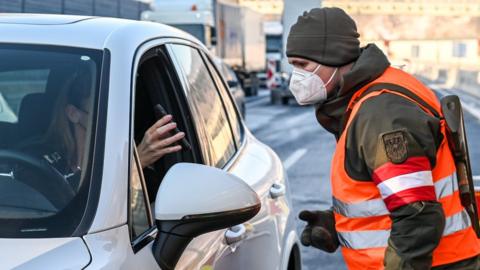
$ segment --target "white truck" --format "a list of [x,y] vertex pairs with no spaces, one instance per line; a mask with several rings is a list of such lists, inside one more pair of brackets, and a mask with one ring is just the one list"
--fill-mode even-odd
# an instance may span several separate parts
[[283,49],[282,67],[282,71],[289,73],[291,73],[292,69],[291,65],[289,64],[285,53],[288,35],[290,31],[291,26],[296,23],[298,17],[302,15],[304,11],[308,11],[314,8],[320,8],[322,1],[320,0],[304,0],[300,1],[296,0],[284,0],[284,10],[282,15],[283,33],[283,45],[284,51]]
[[234,69],[247,95],[256,95],[259,87],[257,73],[266,71],[266,41],[263,26],[263,15],[248,8],[237,5],[234,1],[222,0],[178,0],[174,2],[167,0],[156,0],[152,6],[153,10],[142,12],[142,20],[158,22],[170,25],[188,32],[196,37],[201,41],[211,50],[213,54],[220,58]]

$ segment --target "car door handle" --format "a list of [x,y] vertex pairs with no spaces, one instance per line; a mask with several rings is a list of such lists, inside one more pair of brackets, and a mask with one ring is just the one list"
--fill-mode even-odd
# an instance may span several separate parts
[[280,197],[285,195],[286,191],[285,185],[283,184],[278,183],[274,183],[270,189],[270,194],[273,199]]
[[225,234],[226,243],[229,245],[231,245],[240,241],[244,239],[246,235],[246,228],[244,224],[240,224],[232,227],[227,230]]

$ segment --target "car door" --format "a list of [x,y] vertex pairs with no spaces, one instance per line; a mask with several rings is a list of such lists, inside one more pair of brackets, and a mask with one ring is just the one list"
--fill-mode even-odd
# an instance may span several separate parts
[[[136,150],[134,137],[136,122],[135,112],[136,90],[139,67],[143,57],[150,52],[156,53],[157,49],[161,50],[164,40],[156,40],[145,44],[139,49],[133,66],[132,79],[131,121],[130,126],[131,131],[130,138],[131,144],[129,161],[128,204],[128,223],[124,225],[97,233],[89,236],[87,241],[95,252],[96,261],[90,268],[95,269],[105,267],[112,269],[160,269],[152,253],[153,244],[158,231],[154,223],[154,218],[148,190]],[[224,239],[225,230],[214,231],[195,238],[184,252],[175,269],[210,269],[214,264],[221,259],[228,249]],[[196,143],[197,140],[191,140],[192,148],[196,152],[206,153],[204,148]],[[168,74],[178,78],[183,77],[183,74],[175,74],[176,70],[173,66],[167,68],[174,73]],[[196,129],[195,136],[199,138],[205,138],[202,129]],[[173,91],[170,95],[177,96],[173,93],[177,90],[183,92],[184,88],[173,89],[177,86],[172,84],[169,88]],[[234,154],[236,150],[234,145],[228,147],[231,154]],[[170,62],[163,62],[162,65],[170,65]],[[178,106],[186,106],[181,101]]]
[[[258,215],[248,222],[227,230],[211,233],[222,241],[209,248],[217,249],[217,255],[214,261],[208,262],[216,269],[279,269],[281,258],[281,237],[279,233],[282,222],[277,219],[282,216],[281,205],[285,204],[282,199],[272,198],[271,193],[274,183],[282,184],[283,179],[275,179],[279,174],[278,162],[265,146],[257,142],[248,140],[245,135],[237,113],[229,95],[224,87],[220,93],[218,88],[222,83],[217,72],[210,61],[202,50],[193,44],[172,44],[167,44],[168,52],[175,61],[177,73],[184,74],[182,78],[185,96],[189,105],[191,116],[195,123],[206,165],[218,167],[237,175],[255,189],[262,202],[262,207]],[[194,240],[187,250],[195,252],[200,247]],[[181,258],[179,265],[183,266]]]
[[[129,257],[133,263],[127,264],[133,267],[136,263],[143,266],[138,269],[159,269],[153,256],[152,249],[153,241],[157,234],[157,229],[154,223],[153,204],[144,203],[153,201],[148,195],[152,193],[146,180],[151,180],[138,169],[138,163],[132,163],[130,185],[129,230],[133,255]],[[184,102],[178,102],[176,91],[184,92],[178,88],[177,82],[171,81],[184,76],[178,73],[169,60],[163,58],[162,53],[165,49],[163,45],[166,39],[161,39],[147,43],[139,48],[133,74],[134,98],[132,105],[135,104],[133,111],[132,137],[138,136],[136,128],[139,120],[139,115],[147,116],[143,114],[137,115],[137,107],[150,106],[149,102],[141,103],[136,102],[140,99],[140,91],[148,89],[142,87],[138,88],[138,84],[144,84],[146,78],[140,74],[149,72],[145,69],[162,66],[162,72],[156,72],[165,76],[156,78],[162,82],[162,86],[155,90],[169,93],[157,93],[159,98],[168,99],[171,107],[178,108],[178,115],[173,114],[179,127],[187,128],[189,120],[179,115],[181,111],[186,110]],[[194,239],[182,256],[175,269],[208,269],[213,263],[221,251],[226,249],[221,231],[201,235]],[[190,140],[193,152],[204,152],[196,142],[204,137],[202,132],[181,129],[186,132],[188,138],[192,134],[200,139]],[[158,61],[158,65],[142,65],[152,58]],[[149,90],[150,98],[156,95]],[[149,76],[150,81],[156,79]],[[149,100],[154,103],[159,101]],[[185,161],[181,159],[177,161]]]
[[[260,258],[256,261],[249,262],[251,269],[279,269],[281,259],[278,256],[285,252],[283,245],[287,224],[287,220],[290,213],[290,205],[287,199],[287,195],[286,178],[283,172],[283,167],[275,153],[266,146],[253,139],[253,136],[246,134],[240,118],[235,110],[234,103],[230,95],[226,84],[208,54],[203,53],[204,59],[210,71],[229,117],[230,123],[234,132],[235,138],[242,154],[242,158],[237,158],[233,164],[229,168],[229,172],[251,183],[256,183],[268,188],[260,188],[256,189],[258,194],[262,194],[262,198],[263,206],[266,210],[264,215],[259,215],[256,217],[264,222],[257,222],[257,237],[252,236],[248,238],[245,245],[247,248],[242,249],[240,253],[244,252],[243,257],[257,258],[261,254],[273,260],[266,260]],[[251,162],[257,162],[258,158],[261,165],[257,167],[256,172],[252,173],[250,169],[246,170],[245,168],[251,168]],[[270,220],[266,223],[264,219]],[[253,219],[251,223],[256,222]],[[267,235],[272,237],[268,239]],[[243,256],[237,256],[238,259]]]

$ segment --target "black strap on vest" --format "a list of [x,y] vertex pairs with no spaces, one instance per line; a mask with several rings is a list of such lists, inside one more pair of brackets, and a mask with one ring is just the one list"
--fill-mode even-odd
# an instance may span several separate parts
[[429,104],[415,94],[411,91],[399,85],[394,84],[390,83],[379,83],[373,85],[366,90],[360,97],[360,99],[372,92],[381,90],[385,89],[400,93],[414,100],[418,103],[423,107],[430,111],[436,118],[440,118],[440,113],[434,108]]
[[[410,98],[415,101],[423,107],[425,108],[437,118],[440,119],[442,118],[439,112],[429,104],[415,94],[411,91],[399,85],[391,83],[378,83],[372,85],[368,88],[359,96],[353,101],[353,105],[367,95],[373,92],[383,90],[385,89],[402,94]],[[343,132],[347,124],[351,114],[353,106],[351,106],[352,109],[348,109],[342,120],[342,132]]]

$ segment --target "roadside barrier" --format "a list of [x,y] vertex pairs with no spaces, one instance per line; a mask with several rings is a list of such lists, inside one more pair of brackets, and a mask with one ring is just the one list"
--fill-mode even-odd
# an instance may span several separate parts
[[424,64],[422,65],[418,65],[411,67],[408,71],[413,74],[424,79],[436,84],[440,85],[444,88],[455,90],[463,91],[476,96],[480,97],[480,72],[479,68],[475,69],[471,68],[447,67],[435,67],[432,65],[429,66]]

